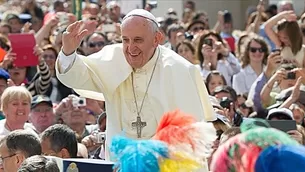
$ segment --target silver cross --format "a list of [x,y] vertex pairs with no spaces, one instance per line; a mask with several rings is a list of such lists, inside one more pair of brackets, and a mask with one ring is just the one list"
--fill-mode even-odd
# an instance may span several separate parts
[[137,133],[137,137],[140,138],[141,138],[142,129],[147,125],[147,123],[143,121],[142,123],[141,118],[140,116],[137,116],[137,120],[134,122],[132,122],[132,128],[135,129],[136,127]]

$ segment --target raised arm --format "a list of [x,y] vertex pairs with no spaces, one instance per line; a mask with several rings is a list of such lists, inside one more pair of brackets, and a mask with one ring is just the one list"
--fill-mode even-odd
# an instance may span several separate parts
[[40,45],[41,43],[44,39],[49,37],[51,33],[53,27],[54,28],[58,23],[59,22],[57,17],[55,16],[47,22],[35,35],[36,44]]
[[273,17],[268,20],[265,24],[265,31],[268,36],[270,39],[276,46],[276,47],[281,48],[282,46],[282,44],[278,37],[277,33],[275,33],[274,28],[278,23],[280,21],[284,19],[288,21],[294,21],[296,20],[296,16],[293,11],[285,11],[280,13],[279,13]]
[[[93,33],[97,23],[89,22],[78,21],[68,26],[67,30],[63,33],[62,40],[63,47],[58,56],[56,63],[56,74],[59,80],[65,85],[71,88],[78,89],[88,90],[93,91],[99,91],[97,84],[96,84],[99,80],[96,74],[97,69],[96,64],[92,63],[93,58],[85,57],[76,54],[76,50],[86,35]],[[95,55],[97,56],[102,57],[99,55]]]
[[270,95],[271,92],[275,83],[276,82],[280,83],[281,81],[285,79],[286,75],[286,71],[284,70],[280,70],[276,72],[267,83],[263,88],[261,92],[261,99],[262,103],[265,107],[270,105],[272,102],[272,97]]

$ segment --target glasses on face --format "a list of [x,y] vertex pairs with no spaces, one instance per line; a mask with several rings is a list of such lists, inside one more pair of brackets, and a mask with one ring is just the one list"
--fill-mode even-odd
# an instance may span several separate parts
[[48,59],[53,59],[57,58],[53,55],[50,55],[47,54],[43,55],[43,58],[45,59],[50,58]]
[[260,48],[250,47],[250,52],[254,53],[258,51],[258,52],[262,53],[266,52],[266,49],[262,48]]
[[38,113],[42,113],[51,112],[53,110],[50,106],[50,108],[45,108],[41,109],[37,108],[32,109],[32,111]]
[[89,47],[92,48],[97,47],[101,47],[105,46],[105,42],[101,41],[99,42],[93,42],[89,43]]
[[15,152],[14,154],[13,154],[6,156],[2,157],[1,155],[0,160],[0,164],[3,164],[4,160],[8,158],[10,158],[17,155]]

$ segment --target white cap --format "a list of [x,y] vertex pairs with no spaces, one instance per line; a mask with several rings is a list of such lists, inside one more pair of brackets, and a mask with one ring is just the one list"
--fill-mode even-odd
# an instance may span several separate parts
[[292,119],[290,120],[294,120],[294,119],[292,111],[286,108],[275,108],[270,110],[269,109],[268,115],[266,119],[269,120],[270,120],[271,117],[277,114],[285,115],[286,116],[290,118]]
[[151,13],[146,10],[142,9],[136,9],[134,10],[133,10],[127,14],[126,15],[123,19],[123,21],[130,17],[135,16],[136,16],[140,17],[145,18],[153,22],[158,26],[159,25],[157,20],[155,16]]

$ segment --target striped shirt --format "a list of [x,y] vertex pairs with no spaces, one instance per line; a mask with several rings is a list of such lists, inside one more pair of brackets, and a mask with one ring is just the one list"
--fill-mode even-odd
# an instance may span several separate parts
[[32,96],[38,95],[38,94],[42,95],[46,95],[46,91],[47,92],[51,82],[51,73],[48,66],[45,61],[41,61],[39,65],[38,66],[38,70],[37,72],[33,78],[29,83],[27,86],[27,88],[30,92]]

